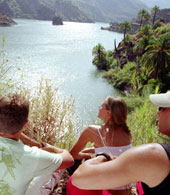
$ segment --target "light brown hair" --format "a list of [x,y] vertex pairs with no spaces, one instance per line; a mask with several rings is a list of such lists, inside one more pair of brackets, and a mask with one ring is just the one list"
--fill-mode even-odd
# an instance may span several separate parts
[[114,97],[108,96],[105,101],[106,109],[110,110],[111,112],[111,120],[110,122],[114,124],[115,127],[121,127],[126,133],[130,134],[130,131],[126,123],[127,116],[128,112],[127,106],[124,100],[118,97]]
[[7,135],[9,134],[12,135],[20,131],[23,127],[26,122],[27,122],[29,110],[29,102],[23,97],[17,94],[8,94],[7,96],[1,97],[0,98],[0,132]]

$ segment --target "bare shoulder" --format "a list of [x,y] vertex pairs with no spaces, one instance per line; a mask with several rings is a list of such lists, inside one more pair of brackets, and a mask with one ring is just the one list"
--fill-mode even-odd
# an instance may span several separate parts
[[149,163],[154,161],[155,163],[159,163],[161,160],[161,162],[165,160],[166,162],[168,159],[167,155],[164,149],[161,145],[157,143],[152,143],[154,144],[146,144],[138,146],[136,146],[130,149],[126,152],[121,155],[124,158],[129,157],[126,159],[131,161],[134,160],[134,162],[138,161],[138,163]]
[[152,143],[150,144],[146,144],[138,146],[132,147],[134,148],[129,151],[132,156],[140,158],[140,157],[143,158],[149,157],[147,159],[149,158],[150,159],[154,158],[161,159],[165,157],[167,160],[167,156],[166,153],[164,149],[160,144],[156,143]]
[[96,134],[98,130],[100,127],[101,126],[95,125],[90,125],[86,127],[83,132],[87,134]]
[[122,160],[127,163],[127,169],[129,169],[136,178],[134,178],[134,180],[139,179],[147,184],[152,187],[159,184],[169,173],[170,169],[170,165],[168,157],[164,149],[160,144],[155,143],[153,144],[147,144],[134,147],[130,149],[126,152],[121,155]]

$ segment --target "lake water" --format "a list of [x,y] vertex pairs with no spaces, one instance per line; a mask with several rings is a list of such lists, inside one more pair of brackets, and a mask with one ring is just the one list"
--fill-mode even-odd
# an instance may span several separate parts
[[116,90],[100,77],[100,74],[92,63],[93,56],[92,55],[92,48],[100,42],[106,49],[106,50],[114,48],[114,40],[115,38],[118,44],[123,38],[122,34],[99,30],[101,26],[105,27],[109,24],[97,23],[94,24],[84,23],[64,22],[64,26],[53,26],[50,21],[44,21],[32,20],[18,19],[14,20],[19,24],[11,27],[0,27],[0,38],[5,37],[5,47],[7,52],[10,65],[20,68],[21,70],[15,73],[14,78],[19,80],[22,73],[24,76],[24,85],[30,88],[35,86],[42,76],[48,79],[51,79],[53,86],[58,89],[60,94],[64,97],[72,96],[75,100],[75,108],[77,113],[82,120],[84,124],[89,124],[97,118],[98,108],[104,99],[109,95],[116,95]]

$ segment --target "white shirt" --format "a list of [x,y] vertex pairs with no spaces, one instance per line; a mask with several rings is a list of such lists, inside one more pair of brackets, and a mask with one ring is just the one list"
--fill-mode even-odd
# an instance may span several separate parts
[[36,147],[30,147],[26,145],[24,145],[21,141],[17,141],[7,138],[0,137],[0,194],[19,195],[24,195],[27,189],[29,184],[34,177],[39,176],[45,174],[50,174],[60,166],[62,162],[62,158],[61,155],[57,154],[50,153],[42,150]]

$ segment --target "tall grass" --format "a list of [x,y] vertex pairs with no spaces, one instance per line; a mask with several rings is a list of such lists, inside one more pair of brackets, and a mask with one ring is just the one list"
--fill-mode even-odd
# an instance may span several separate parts
[[129,126],[132,133],[132,141],[133,145],[138,145],[148,143],[154,143],[156,142],[161,143],[170,142],[169,138],[166,138],[168,137],[162,135],[159,133],[157,124],[158,122],[157,107],[151,104],[149,100],[148,95],[147,97],[143,99],[143,104],[138,107],[135,108],[133,112],[131,112],[128,116],[128,126]]
[[74,101],[71,97],[65,100],[60,97],[58,91],[54,89],[49,80],[41,80],[38,87],[31,93],[26,90],[21,90],[21,94],[26,96],[30,101],[30,106],[29,123],[28,127],[23,132],[30,137],[38,141],[42,141],[63,148],[70,149],[72,146],[80,131],[81,125],[81,121],[75,113],[74,108]]

